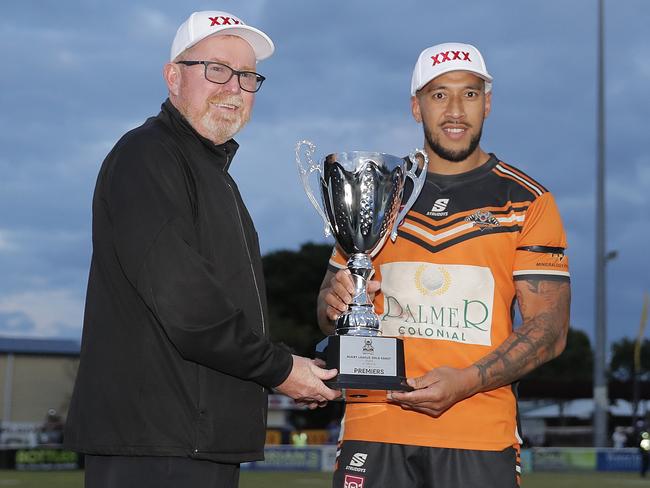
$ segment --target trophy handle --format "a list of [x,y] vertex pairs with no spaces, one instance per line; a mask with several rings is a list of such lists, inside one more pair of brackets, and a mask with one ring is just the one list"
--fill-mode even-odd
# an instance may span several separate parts
[[[409,159],[411,162],[411,167],[406,172],[406,176],[412,178],[414,186],[410,196],[407,202],[399,213],[395,221],[391,235],[391,240],[394,242],[397,236],[397,227],[401,224],[407,213],[415,202],[423,186],[426,179],[428,164],[428,157],[425,151],[421,149],[417,149],[409,154]],[[418,165],[416,157],[419,153],[423,158],[423,165],[419,177],[417,174]]]
[[[322,180],[322,171],[319,164],[315,163],[312,158],[315,151],[315,145],[311,142],[307,140],[302,140],[297,143],[295,148],[297,168],[305,191],[310,201],[324,221],[324,232],[325,236],[331,236],[331,230],[329,221],[323,209],[318,203],[313,193],[309,180],[312,173],[316,171]],[[307,165],[306,169],[301,159],[301,151],[305,147],[305,154],[307,161]]]

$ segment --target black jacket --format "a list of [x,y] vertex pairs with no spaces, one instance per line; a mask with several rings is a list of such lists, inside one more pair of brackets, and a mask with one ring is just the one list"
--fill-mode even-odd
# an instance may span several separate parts
[[65,430],[65,443],[70,449],[96,454],[188,456],[228,463],[262,459],[265,436],[267,389],[286,380],[292,365],[291,353],[269,342],[265,291],[257,235],[236,186],[227,171],[238,146],[233,139],[218,147],[199,135],[167,99],[160,114],[123,136],[102,164],[93,200],[93,253],[88,286],[79,369]]

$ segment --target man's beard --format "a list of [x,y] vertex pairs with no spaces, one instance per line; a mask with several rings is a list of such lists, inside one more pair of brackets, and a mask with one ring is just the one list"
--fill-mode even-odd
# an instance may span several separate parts
[[482,123],[479,130],[475,136],[471,138],[470,142],[467,148],[458,150],[451,150],[444,147],[438,142],[440,141],[434,139],[426,124],[423,122],[423,127],[425,138],[429,146],[436,155],[447,161],[454,162],[461,162],[468,158],[476,149],[479,145],[482,134]]
[[[221,144],[232,138],[248,121],[248,117],[242,112],[243,102],[240,96],[230,96],[228,97],[218,97],[212,98],[206,102],[207,108],[201,113],[190,113],[186,110],[185,116],[193,127],[202,135],[216,144]],[[221,103],[232,104],[240,108],[239,110],[231,116],[218,115],[211,113],[210,106],[211,103]]]

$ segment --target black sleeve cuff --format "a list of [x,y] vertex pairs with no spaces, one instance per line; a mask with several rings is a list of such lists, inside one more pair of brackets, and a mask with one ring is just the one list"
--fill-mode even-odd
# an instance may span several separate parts
[[265,375],[260,378],[260,383],[270,389],[274,388],[283,383],[287,379],[291,372],[293,367],[293,357],[290,351],[285,347],[274,344],[273,363],[274,366],[273,371]]

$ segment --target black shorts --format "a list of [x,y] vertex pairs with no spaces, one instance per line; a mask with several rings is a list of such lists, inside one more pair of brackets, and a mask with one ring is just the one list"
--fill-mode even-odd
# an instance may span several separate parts
[[333,481],[333,488],[393,488],[397,487],[422,488],[518,488],[520,484],[520,468],[518,448],[510,447],[502,451],[486,451],[439,448],[357,441],[344,441],[338,454]]
[[85,455],[85,488],[237,488],[239,480],[240,464],[222,464],[204,460],[176,457],[126,456],[103,456]]

